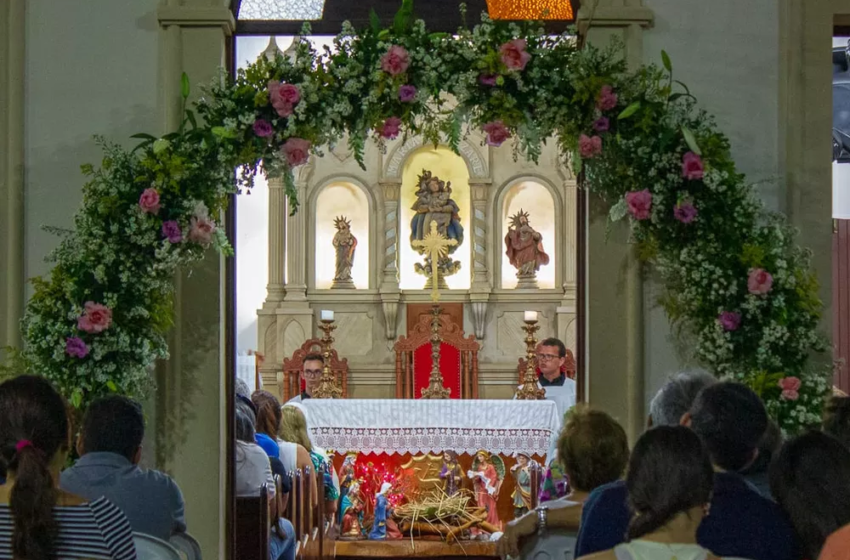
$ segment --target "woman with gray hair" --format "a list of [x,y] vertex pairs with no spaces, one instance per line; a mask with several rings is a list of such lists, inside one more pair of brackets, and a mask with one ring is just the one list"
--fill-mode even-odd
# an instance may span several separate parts
[[699,392],[706,387],[716,383],[717,379],[705,370],[695,369],[680,372],[670,377],[666,383],[660,388],[650,403],[650,410],[647,423],[649,427],[664,425],[673,426],[679,425],[682,418],[689,410]]

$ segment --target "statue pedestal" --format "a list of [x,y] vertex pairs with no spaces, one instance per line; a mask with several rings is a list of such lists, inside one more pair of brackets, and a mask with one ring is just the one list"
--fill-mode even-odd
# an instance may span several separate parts
[[356,289],[355,285],[351,279],[340,281],[334,279],[331,289]]
[[536,275],[527,276],[523,276],[517,275],[518,283],[515,289],[538,289],[538,285]]

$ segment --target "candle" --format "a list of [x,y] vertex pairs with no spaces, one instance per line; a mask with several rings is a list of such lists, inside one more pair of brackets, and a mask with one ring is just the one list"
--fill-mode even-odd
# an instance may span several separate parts
[[536,322],[538,319],[538,312],[536,311],[525,311],[524,314],[524,321],[527,322]]
[[322,310],[321,313],[321,320],[324,321],[333,321],[334,319],[334,311],[330,310]]

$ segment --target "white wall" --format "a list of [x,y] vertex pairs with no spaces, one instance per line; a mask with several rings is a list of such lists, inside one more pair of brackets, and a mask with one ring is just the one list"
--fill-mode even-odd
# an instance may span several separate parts
[[79,166],[84,163],[99,164],[102,155],[91,137],[99,133],[111,141],[127,142],[130,135],[142,131],[156,133],[158,35],[155,11],[158,0],[27,0],[26,28],[25,145],[25,272],[27,278],[46,273],[49,269],[43,258],[58,244],[55,237],[40,230],[43,225],[69,227],[81,200],[81,189],[84,182]]
[[[666,49],[672,60],[674,78],[685,82],[697,98],[700,106],[714,115],[721,130],[730,138],[733,156],[740,170],[754,183],[769,208],[783,210],[784,190],[779,174],[778,147],[779,77],[779,3],[775,0],[716,0],[709,2],[698,0],[644,0],[644,5],[652,9],[655,16],[654,27],[644,32],[644,63],[661,65],[660,51]],[[654,305],[661,291],[652,281],[645,284],[645,390],[647,403],[668,375],[685,365],[675,351],[667,318],[663,310]]]

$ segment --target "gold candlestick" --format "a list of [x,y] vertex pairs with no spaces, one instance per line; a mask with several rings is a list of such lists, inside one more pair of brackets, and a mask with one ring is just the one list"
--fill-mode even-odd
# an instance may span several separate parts
[[527,365],[521,386],[516,389],[515,398],[519,400],[541,400],[545,398],[545,389],[539,386],[537,376],[535,372],[536,368],[536,352],[537,340],[535,334],[539,329],[536,320],[525,319],[525,325],[523,328],[526,332],[525,342],[527,347],[526,351]]
[[444,386],[442,376],[439,365],[441,338],[439,334],[440,315],[441,311],[440,307],[436,302],[432,306],[431,336],[432,352],[431,351],[432,365],[428,387],[422,390],[421,398],[426,399],[446,399],[450,397],[451,389]]
[[331,346],[335,339],[330,335],[337,327],[334,325],[332,320],[326,320],[324,318],[319,326],[324,332],[322,340],[323,352],[323,359],[324,363],[320,383],[316,390],[312,393],[314,398],[342,398],[342,388],[338,386],[335,378],[331,371],[330,364]]

